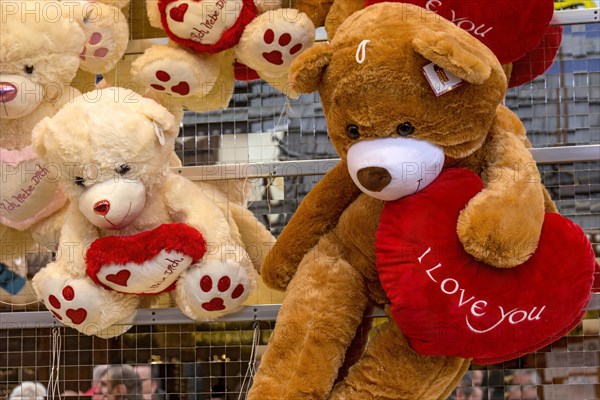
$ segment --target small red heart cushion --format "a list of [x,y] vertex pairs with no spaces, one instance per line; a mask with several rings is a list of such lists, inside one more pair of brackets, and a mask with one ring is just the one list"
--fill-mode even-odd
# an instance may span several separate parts
[[431,185],[414,195],[386,203],[376,236],[377,267],[382,284],[391,302],[391,313],[413,349],[420,354],[473,358],[475,363],[486,364],[502,362],[536,350],[556,340],[574,328],[583,317],[583,309],[589,299],[596,264],[592,247],[581,228],[558,214],[546,213],[540,241],[536,251],[526,263],[511,269],[496,268],[478,261],[464,251],[456,232],[457,220],[460,212],[472,197],[482,190],[483,184],[478,176],[464,169],[446,169]]
[[175,42],[199,52],[214,53],[226,50],[238,44],[246,26],[258,15],[258,10],[253,0],[158,0],[158,8],[160,13],[162,27],[169,38]]
[[525,1],[505,0],[484,1],[478,0],[365,0],[365,6],[388,1],[413,4],[434,12],[451,21],[456,25],[471,34],[492,50],[502,64],[510,63],[524,57],[526,53],[538,45],[546,33],[554,12],[554,0],[529,0]]
[[107,289],[130,294],[155,294],[175,289],[175,283],[179,276],[190,265],[200,260],[206,251],[206,244],[200,232],[184,223],[162,224],[152,230],[129,236],[109,236],[95,240],[91,245],[86,254],[87,274],[95,283]]

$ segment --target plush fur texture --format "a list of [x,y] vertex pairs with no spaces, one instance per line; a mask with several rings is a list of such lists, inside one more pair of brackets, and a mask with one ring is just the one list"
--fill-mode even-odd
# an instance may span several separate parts
[[333,37],[338,27],[353,13],[364,8],[365,0],[296,0],[295,7],[308,15],[316,27],[324,26],[329,38]]
[[[245,80],[252,76],[262,78],[278,90],[291,97],[298,95],[290,89],[287,77],[291,62],[302,52],[309,48],[314,42],[315,29],[309,17],[293,9],[281,8],[281,1],[246,0],[237,4],[229,3],[214,26],[205,29],[205,33],[223,26],[229,26],[214,42],[203,43],[202,39],[194,38],[195,33],[184,34],[171,31],[171,24],[178,29],[189,29],[178,27],[178,23],[192,24],[191,18],[198,18],[194,25],[200,27],[204,20],[210,18],[209,9],[202,15],[193,13],[194,2],[182,2],[176,7],[183,7],[183,14],[174,20],[169,13],[175,7],[168,1],[147,0],[148,17],[152,26],[166,31],[171,40],[167,46],[153,46],[137,59],[132,68],[132,76],[139,83],[153,93],[160,102],[172,111],[182,106],[195,112],[203,112],[227,107],[232,96],[236,79]],[[239,16],[228,7],[239,7]],[[190,86],[189,92],[180,88]]]
[[[307,92],[318,89],[323,105],[331,141],[343,160],[306,197],[278,239],[276,246],[262,266],[261,272],[266,283],[277,288],[288,287],[276,326],[248,399],[445,399],[468,367],[469,359],[419,356],[409,349],[393,320],[381,327],[346,377],[334,386],[341,365],[369,304],[389,304],[375,267],[374,242],[383,202],[365,194],[359,194],[345,163],[348,149],[357,142],[400,137],[398,126],[411,122],[415,129],[409,137],[431,143],[444,151],[446,166],[464,167],[481,176],[485,187],[464,209],[458,223],[461,242],[473,256],[497,267],[510,267],[520,264],[530,256],[531,243],[537,243],[540,234],[544,209],[555,210],[542,185],[528,146],[524,128],[516,116],[501,104],[507,87],[504,71],[494,55],[469,34],[430,12],[405,13],[402,4],[385,3],[354,13],[339,27],[331,42],[311,48],[293,63],[290,75],[296,91]],[[462,86],[436,98],[421,69],[433,60],[464,79]],[[364,61],[361,65],[355,59],[360,43],[367,39]],[[357,125],[359,136],[349,137],[348,125]]]
[[[216,318],[239,307],[246,296],[229,302],[222,310],[211,312],[200,306],[198,285],[204,275],[217,282],[222,275],[233,281],[244,280],[247,295],[254,291],[256,276],[252,263],[260,264],[272,243],[272,237],[248,210],[234,203],[227,203],[225,195],[214,186],[193,183],[175,173],[168,167],[178,129],[175,118],[163,107],[126,89],[114,88],[93,92],[95,101],[87,101],[80,97],[60,110],[54,117],[44,119],[35,127],[34,146],[40,156],[60,168],[60,178],[71,203],[61,234],[60,251],[65,251],[69,243],[86,244],[105,237],[134,235],[154,229],[163,224],[178,222],[186,224],[200,232],[207,245],[207,253],[201,262],[192,265],[179,276],[173,299],[186,315],[195,319]],[[61,257],[37,273],[32,282],[40,300],[65,323],[84,333],[106,337],[118,335],[128,329],[136,309],[141,305],[139,296],[106,290],[93,284],[86,274],[85,249],[74,250],[73,257]],[[107,219],[115,228],[107,229],[94,225],[83,212],[98,200],[84,201],[98,186],[115,184],[107,195],[112,207],[120,205],[109,199],[115,192],[143,185],[144,193],[133,192],[129,199],[134,204],[141,199],[143,207],[130,223],[122,225],[114,219]],[[73,311],[58,307],[61,296],[68,300],[74,291],[81,307]],[[82,292],[95,302],[90,305],[81,300]],[[254,255],[250,257],[245,248],[252,248]]]
[[[67,3],[50,0],[19,2],[0,0],[0,82],[4,85],[13,84],[19,91],[15,98],[0,104],[0,149],[18,151],[26,150],[31,144],[31,133],[35,125],[45,117],[52,116],[64,105],[80,94],[78,87],[94,88],[95,74],[113,69],[124,53],[128,40],[128,26],[125,18],[113,1],[97,2],[91,4],[86,1]],[[0,225],[0,237],[7,245],[2,248],[1,260],[10,265],[30,251],[44,251],[33,243],[54,250],[67,206],[52,211],[52,214],[25,228],[18,227],[21,232],[6,225]],[[88,78],[76,85],[74,81],[77,73],[83,69],[87,70]],[[93,57],[94,51],[104,48],[109,51],[102,57]],[[94,18],[84,20],[85,11],[95,11]],[[89,50],[85,62],[80,56],[85,49]],[[120,1],[119,6],[126,6],[129,1]],[[102,39],[98,42],[98,33],[102,33]],[[4,173],[1,181],[6,182]]]

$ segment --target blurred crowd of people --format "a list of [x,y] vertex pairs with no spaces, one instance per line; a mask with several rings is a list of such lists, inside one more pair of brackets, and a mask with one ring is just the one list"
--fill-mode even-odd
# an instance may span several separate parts
[[[93,368],[92,385],[86,392],[66,391],[60,394],[65,397],[74,396],[88,396],[93,400],[166,400],[165,393],[160,386],[151,364],[143,364],[132,366],[126,365],[99,365]],[[48,393],[47,387],[38,382],[26,381],[15,387],[9,396],[7,400],[45,400]]]
[[541,399],[538,394],[538,388],[541,384],[541,380],[536,370],[520,369],[508,370],[498,382],[493,382],[487,374],[488,371],[478,370],[471,370],[466,373],[448,399],[449,400],[537,400]]

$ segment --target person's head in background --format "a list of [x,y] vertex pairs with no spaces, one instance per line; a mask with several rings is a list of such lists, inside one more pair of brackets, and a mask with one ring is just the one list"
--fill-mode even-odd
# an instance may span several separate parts
[[483,400],[483,389],[480,387],[473,386],[469,387],[461,387],[457,388],[456,397],[457,400]]
[[512,378],[510,382],[511,385],[539,385],[541,382],[539,375],[535,369],[520,369],[512,371]]
[[514,386],[510,387],[506,396],[506,400],[536,400],[539,398],[537,394],[537,386],[526,385],[528,386]]
[[86,395],[96,394],[99,388],[101,379],[103,375],[107,372],[109,365],[105,364],[96,365],[93,369],[92,374],[92,387],[82,394]]
[[40,383],[36,382],[26,381],[14,388],[8,398],[8,400],[44,400],[47,393],[47,388]]
[[472,381],[472,385],[475,386],[483,386],[483,384],[484,374],[482,370],[472,370],[472,377],[471,375]]
[[142,383],[142,395],[143,400],[152,400],[153,394],[157,393],[158,388],[158,384],[156,381],[156,376],[154,376],[152,366],[151,364],[140,364],[134,366],[134,369],[140,379]]
[[133,368],[128,365],[110,365],[104,374],[101,378],[99,387],[93,399],[120,400],[137,400],[142,398],[142,392],[141,381]]

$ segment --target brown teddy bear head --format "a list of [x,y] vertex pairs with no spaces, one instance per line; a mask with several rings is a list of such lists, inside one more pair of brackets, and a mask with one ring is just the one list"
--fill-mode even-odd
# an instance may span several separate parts
[[[299,57],[292,66],[291,77],[295,89],[305,93],[319,90],[332,143],[341,157],[346,160],[350,149],[359,143],[384,138],[410,138],[433,145],[443,155],[433,159],[443,165],[444,157],[463,158],[471,154],[481,147],[489,131],[507,87],[506,77],[498,60],[490,50],[469,34],[438,15],[416,6],[396,3],[386,3],[371,6],[354,14],[342,24],[331,42],[313,47]],[[442,82],[453,74],[461,85],[441,95],[435,95],[432,85],[440,88],[440,81],[430,84],[424,73],[424,67],[429,66]],[[361,149],[361,154],[368,154],[368,149]]]

